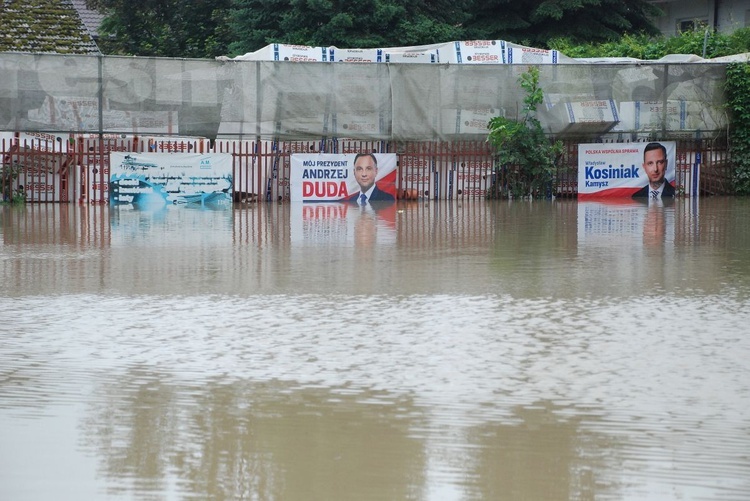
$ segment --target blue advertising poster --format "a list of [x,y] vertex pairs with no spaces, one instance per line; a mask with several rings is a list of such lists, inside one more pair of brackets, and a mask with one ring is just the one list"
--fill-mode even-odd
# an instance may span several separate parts
[[167,206],[190,206],[231,207],[232,197],[232,154],[160,153],[143,153],[111,152],[110,156],[109,201],[111,206],[130,206],[136,208],[156,209]]

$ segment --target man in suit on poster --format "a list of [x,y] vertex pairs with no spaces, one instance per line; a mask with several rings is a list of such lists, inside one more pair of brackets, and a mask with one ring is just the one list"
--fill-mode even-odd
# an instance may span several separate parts
[[648,184],[633,194],[633,198],[643,198],[654,199],[673,198],[675,195],[674,187],[667,181],[665,177],[668,165],[668,161],[666,147],[660,143],[656,142],[651,142],[646,145],[643,154],[643,169],[649,180]]
[[359,192],[349,197],[348,201],[356,203],[364,207],[372,202],[395,202],[395,197],[391,194],[378,188],[375,182],[378,174],[377,159],[373,153],[359,153],[355,156],[354,163],[354,176],[360,188]]

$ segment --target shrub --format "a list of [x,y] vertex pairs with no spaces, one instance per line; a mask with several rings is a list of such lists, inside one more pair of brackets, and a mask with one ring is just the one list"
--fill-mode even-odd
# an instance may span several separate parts
[[558,141],[551,142],[544,132],[539,121],[535,115],[537,106],[543,103],[543,92],[539,84],[539,68],[531,67],[519,77],[519,85],[526,91],[522,120],[515,120],[500,116],[492,118],[488,125],[489,131],[488,140],[495,149],[495,183],[489,189],[488,198],[519,197],[528,196],[539,197],[551,192],[551,185],[557,160],[562,150],[562,143]]
[[727,74],[725,88],[727,96],[727,105],[732,116],[729,132],[729,153],[734,167],[733,176],[733,184],[737,194],[750,195],[750,98],[750,63],[734,63],[727,66]]

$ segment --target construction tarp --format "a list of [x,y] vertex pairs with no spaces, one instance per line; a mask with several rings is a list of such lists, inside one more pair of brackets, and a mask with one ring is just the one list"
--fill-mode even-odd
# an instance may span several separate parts
[[487,138],[487,121],[494,116],[520,117],[525,93],[517,81],[530,66],[538,67],[545,100],[537,114],[549,134],[693,136],[721,131],[727,126],[723,88],[727,58],[715,62],[691,56],[673,55],[654,62],[623,59],[573,59],[555,51],[527,47],[498,40],[477,40],[423,46],[374,49],[347,49],[274,44],[240,57],[203,60],[134,57],[8,53],[0,53],[0,130],[105,134],[198,136],[207,138],[290,139],[348,138],[369,140],[440,141]]

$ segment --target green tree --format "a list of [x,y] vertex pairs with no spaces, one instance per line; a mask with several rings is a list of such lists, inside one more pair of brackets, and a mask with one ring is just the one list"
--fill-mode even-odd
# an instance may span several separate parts
[[488,141],[495,149],[495,182],[490,188],[487,194],[488,198],[498,198],[509,197],[516,198],[530,196],[535,197],[544,196],[551,190],[556,164],[562,151],[562,144],[559,140],[553,142],[546,136],[536,115],[537,107],[544,102],[543,92],[539,80],[539,68],[532,66],[519,77],[518,83],[526,93],[524,100],[523,115],[521,120],[511,119],[501,116],[490,119]]
[[99,30],[100,36],[98,44],[104,54],[113,54],[168,57],[211,58],[226,54],[230,37],[227,20],[231,0],[87,0],[87,6],[106,15]]
[[234,34],[234,40],[230,45],[230,53],[237,54],[255,51],[271,43],[283,43],[316,46],[335,46],[343,48],[364,48],[419,45],[463,39],[464,33],[460,23],[467,17],[465,13],[471,0],[446,1],[400,0],[233,0],[230,17],[230,25]]
[[627,33],[644,33],[656,35],[659,31],[649,17],[661,15],[661,11],[645,0],[475,0],[470,10],[471,16],[463,25],[468,39],[501,39],[536,47],[547,47],[550,40],[563,38],[575,43],[587,42],[596,43],[615,40]]
[[212,58],[219,55],[234,55],[257,50],[271,43],[358,48],[419,45],[457,40],[484,39],[502,39],[536,47],[548,47],[551,40],[564,39],[573,44],[585,42],[598,43],[619,39],[625,33],[658,33],[648,17],[661,12],[645,0],[327,0],[87,0],[87,4],[108,16],[101,25],[99,47],[104,53],[148,56]]

